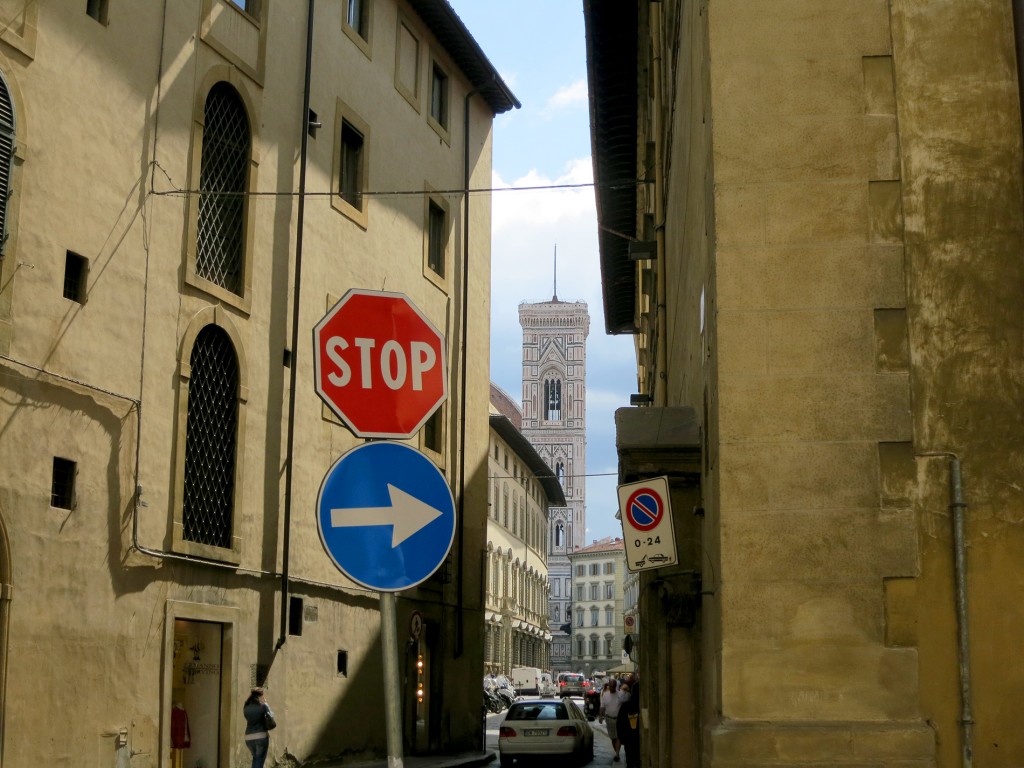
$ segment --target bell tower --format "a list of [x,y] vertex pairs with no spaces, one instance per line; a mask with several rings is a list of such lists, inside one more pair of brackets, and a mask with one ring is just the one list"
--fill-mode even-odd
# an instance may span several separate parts
[[586,417],[586,345],[590,320],[586,302],[562,302],[554,294],[549,302],[519,304],[519,314],[523,335],[522,358],[522,432],[559,480],[568,506],[551,510],[548,533],[548,567],[550,588],[549,625],[552,636],[552,666],[554,671],[570,671],[569,635],[559,629],[571,620],[570,607],[572,602],[569,554],[585,543]]

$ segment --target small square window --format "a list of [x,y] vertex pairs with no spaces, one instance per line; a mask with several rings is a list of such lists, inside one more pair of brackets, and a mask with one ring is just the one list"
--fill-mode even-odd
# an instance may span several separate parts
[[108,12],[109,0],[86,0],[87,10],[86,8],[87,15],[103,25],[107,25],[108,21]]
[[76,463],[69,459],[54,457],[51,488],[51,506],[55,508],[68,509],[74,509],[74,497],[76,470]]
[[342,151],[341,155],[340,186],[339,190],[341,198],[358,210],[362,211],[362,173],[364,138],[362,134],[351,124],[347,121],[343,120],[341,135]]
[[85,303],[86,289],[86,277],[88,273],[88,260],[84,257],[71,251],[66,251],[66,257],[63,290],[63,297],[81,303]]
[[430,200],[428,208],[428,252],[427,263],[429,268],[440,277],[445,277],[445,252],[447,237],[447,216],[445,210],[434,202]]
[[440,128],[446,131],[448,127],[449,78],[445,71],[435,62],[432,67],[430,115]]

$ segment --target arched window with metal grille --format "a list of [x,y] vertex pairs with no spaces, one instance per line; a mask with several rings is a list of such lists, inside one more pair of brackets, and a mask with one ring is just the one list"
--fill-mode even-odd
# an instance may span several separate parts
[[198,334],[191,352],[187,403],[182,520],[184,540],[222,548],[230,548],[232,544],[238,426],[239,366],[237,354],[227,333],[219,326],[210,324],[203,328]]
[[237,294],[242,296],[244,272],[246,196],[252,143],[250,122],[240,95],[229,83],[219,81],[211,89],[205,102],[201,154],[200,188],[198,208],[196,255],[196,275]]
[[8,202],[11,192],[11,175],[15,149],[16,123],[14,105],[8,85],[2,74],[0,74],[0,254],[5,253],[8,236]]

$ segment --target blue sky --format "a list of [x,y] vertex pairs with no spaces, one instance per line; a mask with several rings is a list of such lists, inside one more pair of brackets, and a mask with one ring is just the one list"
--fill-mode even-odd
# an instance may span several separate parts
[[[554,289],[553,254],[558,246],[557,293],[559,300],[587,302],[591,320],[587,349],[587,543],[606,536],[621,536],[621,526],[614,516],[617,509],[614,410],[629,405],[629,395],[637,390],[632,336],[606,336],[604,328],[594,194],[591,187],[576,189],[495,192],[493,196],[491,378],[517,402],[521,400],[521,357],[522,331],[518,321],[518,303],[550,300]],[[593,179],[590,150],[584,29],[580,0],[450,0],[451,4],[523,106],[495,119],[493,145],[494,188],[590,183]]]

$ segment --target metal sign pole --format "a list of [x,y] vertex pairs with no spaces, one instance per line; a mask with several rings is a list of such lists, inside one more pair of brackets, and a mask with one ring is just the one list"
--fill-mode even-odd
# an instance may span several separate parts
[[387,768],[403,768],[402,728],[400,709],[400,681],[398,667],[397,648],[398,644],[397,635],[396,600],[393,592],[380,592],[381,638],[383,658],[385,717],[386,725],[388,755]]

